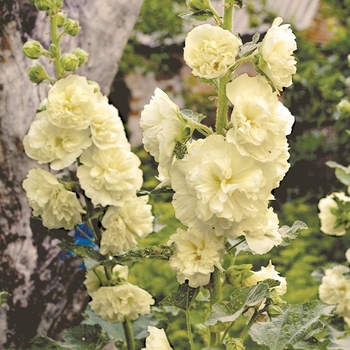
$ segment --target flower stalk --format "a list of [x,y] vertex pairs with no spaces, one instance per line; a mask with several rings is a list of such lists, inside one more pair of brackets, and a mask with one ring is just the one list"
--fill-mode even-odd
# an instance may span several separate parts
[[136,350],[134,338],[131,321],[127,319],[122,323],[125,336],[127,346],[127,350]]
[[56,74],[57,79],[61,79],[64,75],[64,71],[61,62],[60,44],[59,41],[60,37],[58,36],[57,29],[58,28],[57,21],[57,14],[53,13],[50,17],[51,30],[52,44],[55,48],[55,57],[53,58],[55,66]]

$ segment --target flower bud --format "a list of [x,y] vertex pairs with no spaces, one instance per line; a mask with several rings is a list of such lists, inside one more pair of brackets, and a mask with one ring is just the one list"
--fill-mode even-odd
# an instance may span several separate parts
[[226,350],[244,350],[246,349],[243,344],[243,341],[241,339],[237,338],[235,339],[229,339],[227,342],[226,346]]
[[52,1],[50,0],[35,0],[34,4],[38,10],[43,11],[47,11],[51,9],[52,5]]
[[51,52],[52,57],[56,57],[56,56],[58,52],[58,50],[56,45],[51,43],[49,49],[50,54]]
[[66,53],[62,55],[61,62],[63,68],[67,71],[71,72],[75,71],[78,67],[79,63],[79,59],[72,53]]
[[337,111],[340,113],[340,117],[349,117],[350,115],[350,102],[346,99],[342,99],[338,104],[336,107]]
[[277,305],[270,305],[267,310],[267,311],[269,315],[269,316],[273,317],[274,316],[278,316],[282,314],[283,314],[283,310]]
[[56,15],[57,21],[57,25],[59,28],[63,27],[65,19],[67,18],[67,15],[60,11]]
[[72,53],[78,58],[79,62],[78,66],[80,67],[81,66],[85,63],[87,62],[89,55],[86,51],[80,48],[76,48]]
[[77,20],[73,20],[68,18],[67,17],[64,21],[63,25],[65,33],[66,33],[72,36],[75,36],[78,32],[80,30],[79,23]]
[[63,0],[56,0],[56,5],[59,9],[60,8],[63,6]]
[[191,11],[196,12],[208,10],[210,6],[210,1],[208,0],[186,0],[186,4]]
[[233,266],[231,267],[226,270],[226,281],[231,285],[236,288],[239,288],[243,286],[243,281],[247,279],[249,277],[253,275],[253,272],[249,270],[252,268],[252,264],[241,264],[243,265]]
[[34,64],[36,65],[31,66],[27,69],[27,73],[31,82],[38,84],[42,82],[47,79],[51,80],[50,79],[45,69],[42,65],[38,64]]
[[45,51],[43,47],[40,43],[40,42],[33,40],[29,40],[31,41],[28,41],[24,44],[22,49],[24,54],[29,58],[32,59],[38,59],[44,52]]

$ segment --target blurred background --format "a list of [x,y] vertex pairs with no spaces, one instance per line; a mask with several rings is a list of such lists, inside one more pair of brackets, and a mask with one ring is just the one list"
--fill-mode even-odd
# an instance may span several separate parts
[[[292,225],[295,220],[303,220],[309,228],[300,232],[299,236],[289,247],[277,247],[264,257],[243,255],[238,258],[238,263],[252,263],[256,270],[267,265],[270,259],[288,283],[288,291],[284,299],[293,304],[317,299],[318,283],[311,276],[312,271],[335,262],[344,263],[346,249],[350,247],[350,236],[330,237],[320,232],[317,206],[318,200],[334,190],[347,191],[335,178],[334,171],[325,165],[325,161],[332,160],[346,166],[350,163],[350,146],[347,133],[349,119],[341,116],[336,107],[340,100],[349,96],[350,72],[348,56],[350,52],[350,0],[251,0],[245,2],[245,8],[235,10],[234,31],[240,33],[243,41],[250,41],[255,32],[264,35],[276,16],[284,17],[284,23],[290,23],[297,39],[297,74],[293,77],[294,84],[283,92],[281,99],[295,117],[296,121],[289,139],[291,168],[275,193],[274,207],[278,213],[281,225]],[[45,95],[45,87],[35,88],[30,84],[28,101],[15,108],[9,108],[14,89],[25,91],[25,70],[29,62],[23,58],[19,47],[29,38],[45,37],[43,29],[37,24],[40,19],[30,5],[24,1],[5,1],[0,16],[1,23],[0,76],[1,127],[0,214],[0,290],[6,290],[13,296],[0,310],[0,342],[4,347],[25,345],[35,334],[43,334],[59,340],[63,330],[81,321],[81,315],[89,300],[82,284],[85,272],[74,259],[62,260],[57,243],[38,223],[30,220],[30,211],[23,196],[21,183],[28,169],[37,165],[26,160],[21,144],[22,139],[35,115],[35,108]],[[155,162],[142,150],[140,129],[138,125],[141,111],[150,100],[156,86],[164,90],[181,109],[191,109],[207,116],[204,122],[211,127],[214,123],[215,107],[210,97],[215,94],[211,86],[200,84],[197,78],[192,76],[182,57],[185,36],[192,26],[200,23],[182,19],[177,15],[186,12],[185,0],[108,1],[99,4],[95,11],[86,11],[94,1],[66,1],[66,6],[80,22],[83,29],[79,45],[91,54],[87,70],[79,73],[99,82],[103,91],[118,109],[125,124],[129,139],[135,151],[143,161],[145,188],[150,189],[157,185]],[[138,261],[131,270],[131,282],[147,290],[159,301],[176,288],[175,276],[164,261]],[[164,228],[141,242],[140,246],[165,243],[178,226],[178,222],[174,219],[170,195],[158,195],[151,198],[155,214]],[[87,37],[89,27],[111,36],[99,47],[91,36]],[[18,75],[9,82],[5,76],[12,58],[16,58]],[[174,326],[173,342],[185,335],[175,321]],[[253,74],[252,67],[245,65],[239,71]],[[117,19],[108,17],[112,12],[124,14]],[[118,23],[115,29],[106,27],[107,23]],[[219,11],[221,2],[212,1]],[[111,51],[103,55],[103,50],[110,47]],[[100,71],[108,72],[102,80]]]

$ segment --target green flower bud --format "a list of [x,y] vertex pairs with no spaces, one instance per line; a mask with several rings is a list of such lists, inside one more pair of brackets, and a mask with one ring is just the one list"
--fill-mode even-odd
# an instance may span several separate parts
[[241,265],[233,266],[227,269],[225,275],[226,273],[226,281],[231,285],[236,288],[239,288],[243,286],[243,281],[249,277],[253,275],[253,272],[249,270],[252,268],[252,264],[243,264]]
[[73,72],[78,68],[79,63],[79,59],[72,53],[67,53],[62,55],[61,62],[62,66],[66,71]]
[[77,20],[73,20],[68,18],[67,17],[64,21],[63,25],[65,33],[66,33],[72,36],[75,36],[78,32],[80,30],[79,23]]
[[35,0],[34,4],[38,10],[43,11],[49,11],[51,9],[52,5],[52,1],[50,0]]
[[243,341],[240,339],[234,339],[232,338],[228,340],[226,344],[226,350],[244,350],[246,349],[243,344]]
[[51,80],[43,66],[39,64],[34,64],[36,65],[31,66],[27,69],[27,73],[31,82],[38,84],[44,81],[45,80]]
[[81,66],[85,63],[86,63],[89,57],[89,54],[84,50],[80,48],[76,48],[72,53],[78,58],[79,62],[78,66],[80,67]]
[[59,9],[60,8],[63,6],[63,0],[56,0],[56,5]]
[[57,25],[59,28],[63,27],[65,19],[67,18],[67,15],[60,11],[56,15],[57,21]]
[[57,46],[53,44],[50,44],[49,51],[51,53],[52,57],[56,57],[56,56],[58,52]]
[[279,306],[275,305],[270,305],[267,310],[267,311],[269,315],[269,316],[273,317],[274,316],[278,316],[282,314],[283,314],[283,310]]
[[196,12],[208,10],[210,7],[210,1],[208,0],[186,0],[186,4],[191,11]]
[[29,58],[32,59],[38,59],[45,51],[43,47],[40,43],[40,42],[33,40],[29,40],[31,41],[28,41],[24,44],[22,49],[24,54]]

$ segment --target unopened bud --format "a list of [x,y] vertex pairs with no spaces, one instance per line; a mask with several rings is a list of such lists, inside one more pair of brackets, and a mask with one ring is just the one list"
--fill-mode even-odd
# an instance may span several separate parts
[[67,71],[71,72],[75,71],[78,67],[79,63],[79,60],[74,54],[70,53],[65,53],[67,54],[63,54],[61,60],[62,67]]
[[73,20],[68,18],[67,17],[64,21],[63,25],[65,33],[66,33],[72,36],[75,36],[79,31],[80,30],[79,23],[77,20]]
[[44,81],[45,80],[50,80],[50,79],[45,69],[42,65],[38,64],[34,64],[36,65],[31,66],[27,69],[27,73],[31,82],[38,84]]
[[56,5],[59,9],[60,8],[63,6],[63,0],[56,0]]
[[85,63],[86,63],[89,57],[89,54],[84,50],[80,48],[76,48],[72,53],[78,58],[79,62],[78,66],[80,67],[81,66]]
[[208,10],[210,7],[210,1],[208,0],[186,0],[186,4],[191,11],[196,12]]
[[278,316],[282,314],[283,314],[283,310],[277,305],[270,305],[267,310],[267,311],[269,315],[269,316],[273,317],[274,316]]
[[59,28],[63,27],[65,19],[67,18],[67,15],[60,11],[56,15],[57,21],[57,25]]
[[243,344],[243,341],[241,339],[237,338],[235,339],[229,339],[227,342],[226,346],[226,350],[244,350],[246,349]]
[[50,44],[49,51],[51,53],[52,57],[56,57],[57,53],[58,53],[58,49],[56,45],[54,44]]
[[29,58],[34,59],[38,59],[45,51],[43,47],[40,43],[40,42],[33,40],[29,40],[31,41],[28,41],[24,44],[22,49],[24,54]]
[[51,9],[52,5],[52,1],[50,0],[35,0],[34,4],[38,10],[43,11],[49,11]]

